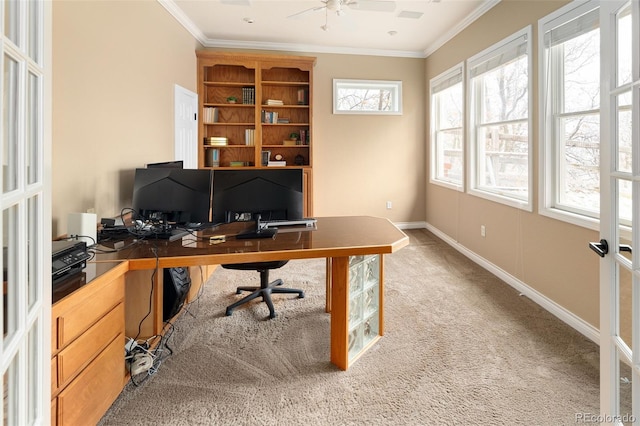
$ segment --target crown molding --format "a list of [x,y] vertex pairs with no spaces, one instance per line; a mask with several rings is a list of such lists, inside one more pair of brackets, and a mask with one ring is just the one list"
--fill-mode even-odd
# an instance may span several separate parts
[[305,45],[294,43],[275,43],[260,41],[246,41],[215,39],[208,38],[175,3],[173,0],[157,0],[196,40],[205,47],[210,48],[269,50],[314,53],[322,53],[395,57],[412,58],[426,58],[437,50],[502,0],[487,0],[461,22],[440,38],[428,48],[423,51],[412,51],[354,48],[318,45],[309,44]]
[[426,58],[436,51],[445,44],[461,32],[489,10],[502,1],[500,0],[487,0],[457,25],[437,39],[431,46],[424,51],[422,57]]

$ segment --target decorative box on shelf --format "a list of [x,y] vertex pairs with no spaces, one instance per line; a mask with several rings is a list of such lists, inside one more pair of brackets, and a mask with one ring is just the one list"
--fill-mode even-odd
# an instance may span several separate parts
[[283,140],[283,145],[288,146],[293,146],[298,145],[298,141],[294,139],[295,140]]

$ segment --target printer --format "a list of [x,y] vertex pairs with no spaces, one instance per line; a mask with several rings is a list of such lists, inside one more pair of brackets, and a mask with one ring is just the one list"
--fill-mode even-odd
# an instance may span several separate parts
[[66,240],[62,241],[52,241],[52,282],[55,284],[70,276],[80,273],[86,266],[86,262],[91,256],[87,251],[87,246],[85,241],[75,240]]

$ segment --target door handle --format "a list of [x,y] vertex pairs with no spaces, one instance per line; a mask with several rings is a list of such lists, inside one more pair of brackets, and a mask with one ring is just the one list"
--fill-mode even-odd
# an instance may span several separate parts
[[605,239],[601,239],[599,243],[597,242],[591,242],[589,243],[589,247],[601,257],[604,257],[609,251],[608,243]]
[[632,253],[632,247],[629,245],[625,245],[621,244],[619,247],[619,251],[622,252],[627,252]]

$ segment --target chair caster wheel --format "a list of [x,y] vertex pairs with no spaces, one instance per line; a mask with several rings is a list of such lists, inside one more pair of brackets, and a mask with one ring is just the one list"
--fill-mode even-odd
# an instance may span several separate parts
[[227,316],[231,316],[233,311],[232,309],[227,309],[225,315]]
[[299,294],[299,298],[304,298],[305,296],[303,292]]

